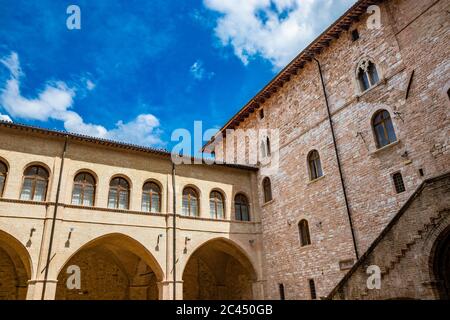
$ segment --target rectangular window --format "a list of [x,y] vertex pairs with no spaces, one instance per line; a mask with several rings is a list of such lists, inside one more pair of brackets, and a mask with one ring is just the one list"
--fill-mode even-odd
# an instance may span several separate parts
[[264,117],[264,109],[262,109],[259,111],[259,115],[260,119],[263,119]]
[[317,298],[315,283],[313,279],[311,279],[310,278],[309,283],[311,298],[312,300],[316,300]]
[[396,191],[398,194],[406,191],[402,176],[403,175],[399,172],[393,175],[393,180]]
[[285,300],[285,291],[284,284],[280,283],[282,284],[279,284],[279,288],[280,300]]

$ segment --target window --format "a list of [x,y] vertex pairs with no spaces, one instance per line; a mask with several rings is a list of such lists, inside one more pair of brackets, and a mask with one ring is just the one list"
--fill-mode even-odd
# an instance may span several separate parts
[[246,196],[242,194],[238,194],[235,198],[235,216],[236,220],[243,221],[250,221],[249,208],[249,204],[248,200]]
[[360,86],[361,92],[364,92],[376,85],[379,81],[379,78],[377,69],[374,63],[369,60],[364,60],[359,64],[357,72],[357,76]]
[[72,205],[92,206],[94,205],[95,189],[95,179],[90,173],[83,172],[76,175],[74,181],[73,191],[72,196]]
[[220,192],[216,191],[212,191],[210,194],[210,214],[211,218],[216,219],[223,219],[224,217],[224,198],[222,194]]
[[159,185],[154,182],[146,182],[143,186],[142,199],[141,210],[144,212],[158,213],[161,212],[161,190],[159,186]]
[[323,173],[319,154],[317,150],[312,150],[308,156],[308,160],[310,175],[310,180],[314,180],[319,178],[323,176]]
[[6,164],[0,161],[0,197],[2,197],[5,183],[7,175],[7,171],[8,171]]
[[264,115],[265,117],[264,113],[264,109],[260,109],[259,114],[260,119],[264,119]]
[[271,156],[271,146],[269,137],[267,137],[266,140],[266,146],[267,156]]
[[394,185],[397,193],[402,193],[406,191],[406,189],[403,181],[402,174],[399,172],[398,172],[394,174],[392,178],[393,178]]
[[48,182],[49,174],[47,170],[41,166],[30,166],[25,170],[23,184],[21,193],[20,198],[22,200],[41,201],[45,201],[46,197]]
[[377,112],[374,116],[373,121],[373,129],[376,137],[377,147],[381,148],[394,142],[397,140],[395,132],[391,118],[389,112],[385,110],[382,110]]
[[353,42],[358,40],[360,37],[358,29],[353,29],[355,30],[352,30],[351,34],[352,40]]
[[199,199],[197,191],[190,187],[183,189],[182,213],[183,215],[188,216],[199,216]]
[[279,286],[280,301],[281,300],[285,300],[285,291],[284,284],[280,283]]
[[312,300],[316,300],[317,298],[315,283],[315,282],[312,278],[311,280],[310,278],[309,283],[311,298]]
[[263,183],[264,197],[264,202],[266,203],[272,200],[272,195],[271,182],[269,178],[267,177],[263,179]]
[[300,238],[301,246],[306,246],[311,244],[310,235],[309,231],[308,222],[305,220],[301,220],[298,225]]
[[108,208],[119,209],[129,209],[129,190],[130,192],[129,184],[127,180],[121,177],[116,177],[110,181],[110,186],[108,200]]

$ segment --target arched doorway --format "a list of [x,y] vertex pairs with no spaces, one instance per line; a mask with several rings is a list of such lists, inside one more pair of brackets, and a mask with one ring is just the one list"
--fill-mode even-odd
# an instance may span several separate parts
[[[80,249],[76,254],[72,256],[59,273],[56,295],[56,300],[158,300],[158,283],[163,278],[161,269],[153,257],[141,244],[127,236],[119,234],[111,234],[92,241]],[[72,276],[73,272],[71,266],[79,266],[81,288],[68,288],[67,283],[68,278]]]
[[441,234],[436,240],[433,258],[433,271],[436,281],[438,291],[440,298],[446,300],[450,299],[450,225]]
[[2,231],[0,231],[0,300],[22,300],[26,299],[28,282],[31,278],[31,266],[29,254],[26,249],[17,239]]
[[252,284],[256,279],[256,273],[251,263],[243,251],[230,241],[225,239],[215,239],[204,244],[193,253],[189,259],[183,273],[183,299],[188,300],[249,300],[253,298],[252,289]]

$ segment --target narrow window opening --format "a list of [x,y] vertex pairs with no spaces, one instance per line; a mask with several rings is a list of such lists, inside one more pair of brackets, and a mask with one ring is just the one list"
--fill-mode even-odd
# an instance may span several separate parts
[[264,109],[260,109],[259,114],[260,119],[264,119],[264,115],[265,117],[264,113]]
[[311,279],[310,278],[309,283],[311,298],[312,300],[316,300],[317,299],[316,288],[315,283],[313,279]]
[[280,283],[279,286],[280,301],[281,300],[285,300],[285,289],[284,284]]

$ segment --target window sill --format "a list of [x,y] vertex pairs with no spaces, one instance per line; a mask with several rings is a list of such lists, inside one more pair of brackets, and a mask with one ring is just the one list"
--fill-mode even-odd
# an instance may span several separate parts
[[360,92],[356,94],[356,98],[358,102],[363,96],[364,96],[368,94],[377,88],[381,86],[386,84],[387,83],[387,79],[385,78],[383,78],[375,85],[371,87],[363,92]]
[[322,176],[313,180],[309,180],[307,184],[308,185],[309,185],[313,184],[322,180],[326,177],[326,175],[322,175]]
[[261,205],[261,207],[265,207],[269,206],[275,202],[275,200],[273,199],[269,201],[264,203],[264,204]]
[[370,153],[370,155],[376,155],[394,147],[400,144],[400,140],[397,140],[397,141],[387,145],[381,148],[376,149],[376,150]]

